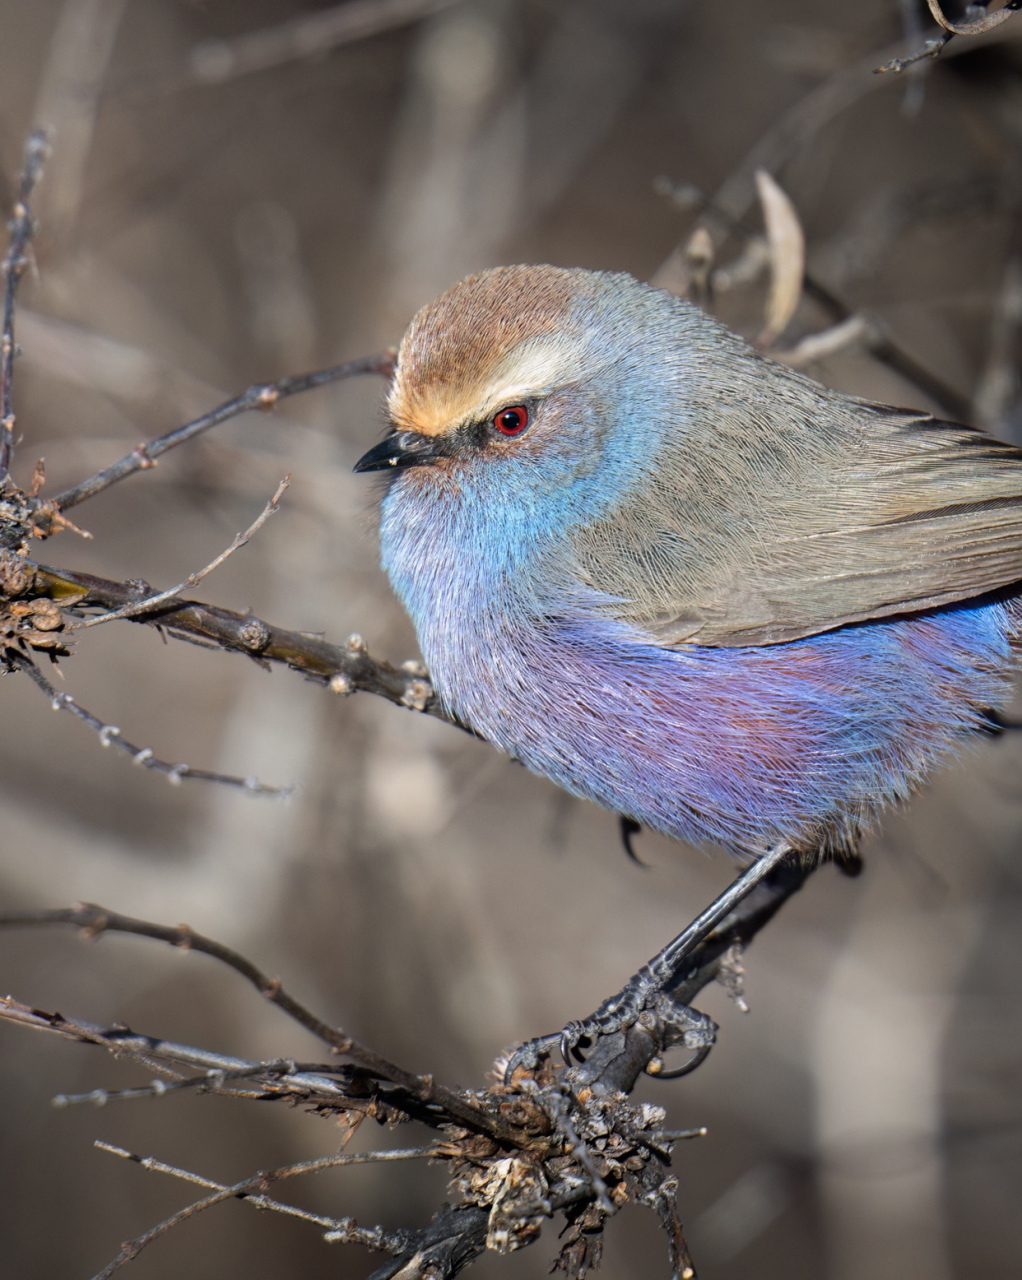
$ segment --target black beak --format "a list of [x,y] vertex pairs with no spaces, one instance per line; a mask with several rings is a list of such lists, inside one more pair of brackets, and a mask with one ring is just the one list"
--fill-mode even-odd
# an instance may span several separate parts
[[393,431],[385,439],[362,456],[353,469],[357,473],[431,465],[444,455],[436,440],[411,431]]

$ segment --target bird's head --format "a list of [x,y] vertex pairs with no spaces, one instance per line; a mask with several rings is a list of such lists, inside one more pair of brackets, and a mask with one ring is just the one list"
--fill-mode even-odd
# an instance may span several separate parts
[[[415,316],[400,345],[395,376],[388,398],[389,434],[357,463],[356,471],[405,472],[425,486],[442,476],[459,482],[469,479],[558,487],[590,477],[606,456],[608,441],[626,420],[652,420],[633,400],[648,397],[648,359],[656,343],[658,309],[670,307],[674,300],[626,276],[544,266],[513,266],[493,269],[463,280]],[[624,446],[630,451],[643,450],[641,426]]]

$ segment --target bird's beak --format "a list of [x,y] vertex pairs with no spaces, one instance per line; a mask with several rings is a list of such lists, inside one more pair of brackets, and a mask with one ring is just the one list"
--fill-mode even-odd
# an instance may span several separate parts
[[436,439],[409,431],[393,431],[385,439],[362,456],[353,468],[356,473],[432,465],[444,454]]

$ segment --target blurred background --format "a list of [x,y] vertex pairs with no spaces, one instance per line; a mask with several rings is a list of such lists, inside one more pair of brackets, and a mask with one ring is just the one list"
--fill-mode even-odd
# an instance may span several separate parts
[[[35,207],[42,223],[19,317],[17,477],[43,456],[51,494],[248,385],[395,344],[413,310],[471,269],[518,260],[625,270],[680,290],[710,284],[714,311],[750,338],[761,331],[767,287],[751,173],[763,164],[790,195],[806,233],[810,273],[944,385],[922,389],[855,342],[807,366],[818,379],[866,397],[955,413],[1022,442],[1019,360],[1022,317],[1022,16],[897,78],[872,69],[933,33],[915,0],[460,0],[366,0],[341,6],[285,0],[0,0],[0,201],[9,208],[26,132],[50,124],[55,146]],[[464,734],[364,696],[343,700],[300,678],[120,623],[85,633],[62,670],[76,700],[164,758],[299,787],[288,804],[192,782],[178,788],[125,762],[16,675],[0,682],[0,899],[5,909],[64,905],[79,899],[199,930],[243,950],[322,1014],[407,1067],[475,1087],[500,1049],[587,1013],[730,880],[728,862],[643,834],[643,868],[625,859],[613,816],[568,798]],[[748,1016],[713,989],[700,1004],[723,1024],[717,1049],[691,1078],[642,1088],[680,1126],[707,1125],[710,1135],[677,1150],[681,1210],[701,1277],[720,1280],[956,1280],[1018,1277],[1022,1252],[1022,741],[985,741],[866,843],[866,874],[853,882],[824,867],[748,952]],[[207,562],[255,517],[286,471],[295,477],[280,514],[201,588],[202,598],[337,640],[358,630],[379,657],[415,657],[414,636],[376,564],[373,488],[350,467],[382,431],[381,381],[365,377],[232,422],[73,512],[93,541],[65,533],[40,553],[51,564],[169,587]],[[133,1237],[191,1199],[189,1188],[92,1149],[97,1137],[225,1181],[338,1149],[337,1125],[292,1109],[189,1096],[54,1111],[51,1096],[144,1081],[144,1074],[93,1050],[0,1025],[0,1258],[9,1277],[91,1276]],[[316,1045],[212,960],[113,936],[93,946],[55,930],[0,933],[0,989],[41,1007],[250,1057],[321,1057]],[[315,1229],[230,1203],[178,1228],[131,1264],[135,1276],[362,1277],[382,1260],[322,1241]],[[342,1170],[289,1184],[288,1196],[319,1212],[389,1225],[422,1225],[443,1197],[443,1170],[402,1166]],[[608,1230],[606,1278],[667,1275],[664,1246],[651,1213],[630,1208]],[[477,1263],[479,1278],[543,1276],[557,1247],[551,1230],[534,1248]],[[744,224],[729,237],[711,220],[715,260],[683,252],[700,214],[696,186]],[[840,314],[805,295],[777,348],[831,327]],[[363,1128],[354,1145],[421,1141]]]

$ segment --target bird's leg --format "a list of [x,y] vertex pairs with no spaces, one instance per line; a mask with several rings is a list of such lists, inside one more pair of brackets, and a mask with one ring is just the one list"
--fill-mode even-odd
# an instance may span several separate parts
[[621,1031],[634,1024],[645,1010],[655,1007],[659,1017],[678,1020],[684,1043],[697,1051],[697,1057],[686,1069],[698,1064],[710,1049],[715,1028],[709,1019],[666,998],[665,993],[682,979],[685,963],[692,953],[771,871],[793,852],[789,845],[780,843],[752,864],[688,926],[627,981],[620,992],[608,999],[588,1018],[569,1023],[561,1032],[541,1037],[522,1045],[510,1059],[505,1074],[506,1082],[518,1066],[534,1067],[542,1056],[559,1043],[566,1063],[571,1066],[571,1056],[582,1043]]

